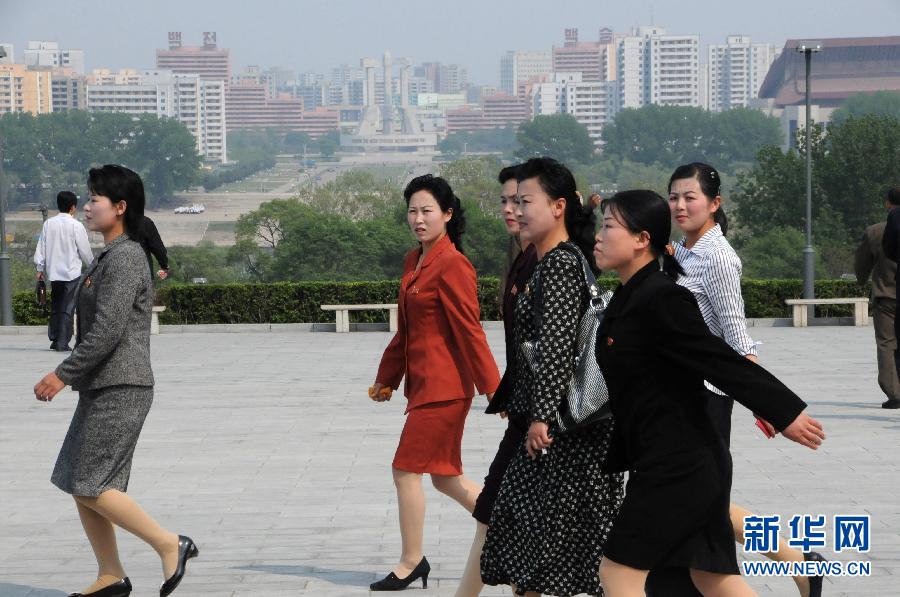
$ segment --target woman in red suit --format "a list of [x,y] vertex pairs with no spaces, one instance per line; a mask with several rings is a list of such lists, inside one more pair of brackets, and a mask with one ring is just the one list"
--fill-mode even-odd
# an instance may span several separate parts
[[408,224],[421,245],[406,256],[400,290],[398,331],[384,352],[370,396],[375,401],[387,401],[405,376],[406,420],[392,466],[394,482],[397,490],[402,546],[401,560],[385,578],[371,585],[372,591],[401,590],[421,577],[426,588],[430,567],[422,551],[425,504],[421,475],[429,473],[436,489],[454,499],[471,513],[482,488],[462,475],[461,444],[464,424],[476,389],[490,399],[499,384],[499,373],[481,325],[475,270],[462,252],[461,238],[465,225],[462,206],[447,182],[442,178],[425,175],[413,179],[404,190]]

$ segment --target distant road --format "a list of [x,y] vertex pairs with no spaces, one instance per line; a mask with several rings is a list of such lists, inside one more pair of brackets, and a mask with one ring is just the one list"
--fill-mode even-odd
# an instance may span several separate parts
[[[335,180],[339,174],[356,169],[372,169],[379,166],[392,167],[407,166],[404,184],[413,177],[430,172],[437,172],[438,165],[427,161],[406,162],[393,158],[386,160],[369,156],[370,160],[356,155],[351,162],[320,162],[314,167],[301,172],[299,160],[285,159],[281,156],[275,170],[257,174],[237,185],[250,186],[258,180],[259,187],[267,190],[225,192],[220,190],[212,192],[186,192],[175,195],[182,205],[203,204],[206,209],[202,214],[174,214],[172,208],[147,211],[147,215],[156,223],[164,242],[170,246],[193,246],[205,240],[221,246],[230,246],[234,244],[233,224],[243,215],[259,208],[260,204],[276,199],[285,199],[294,196],[296,187],[310,183],[320,186]],[[13,228],[16,222],[40,222],[41,212],[29,211],[12,212],[7,217]],[[102,244],[102,239],[92,238],[95,244]]]

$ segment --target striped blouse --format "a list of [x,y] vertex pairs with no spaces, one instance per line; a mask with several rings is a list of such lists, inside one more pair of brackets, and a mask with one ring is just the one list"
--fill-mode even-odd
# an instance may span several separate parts
[[[724,340],[741,355],[756,354],[757,343],[750,337],[746,326],[744,305],[740,283],[742,268],[740,259],[723,234],[720,226],[716,225],[702,236],[691,248],[686,248],[684,238],[674,245],[676,259],[685,271],[685,275],[678,277],[678,283],[692,292],[698,303],[704,320],[712,333]],[[717,394],[724,394],[708,384]]]

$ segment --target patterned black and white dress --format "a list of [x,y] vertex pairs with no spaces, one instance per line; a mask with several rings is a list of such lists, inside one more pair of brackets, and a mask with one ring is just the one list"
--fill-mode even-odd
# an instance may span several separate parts
[[[482,579],[489,585],[513,584],[520,594],[530,591],[559,596],[582,594],[602,595],[598,572],[604,545],[623,498],[622,474],[604,474],[601,469],[610,443],[613,423],[607,422],[563,433],[555,432],[555,415],[567,391],[568,382],[572,374],[577,324],[586,307],[587,295],[581,265],[575,255],[557,247],[547,253],[536,268],[530,284],[518,297],[515,320],[517,347],[525,340],[538,339],[539,355],[534,373],[518,352],[516,386],[508,407],[509,417],[522,417],[527,425],[534,421],[548,421],[553,444],[534,461],[527,454],[524,443],[514,457],[504,477],[491,518],[481,560]],[[531,290],[538,275],[541,288],[542,314],[541,330],[534,329],[533,314],[535,298]]]

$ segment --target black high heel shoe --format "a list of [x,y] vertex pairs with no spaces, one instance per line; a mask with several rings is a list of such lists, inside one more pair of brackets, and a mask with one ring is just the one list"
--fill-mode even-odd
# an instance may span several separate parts
[[[809,597],[821,597],[823,588],[823,576],[810,576],[808,579],[810,587]],[[804,561],[814,561],[823,562],[827,561],[822,555],[817,552],[804,553]]]
[[199,555],[199,551],[191,538],[185,536],[179,535],[179,551],[178,564],[175,573],[168,579],[162,583],[159,593],[160,597],[166,597],[172,593],[179,585],[185,573],[187,560],[195,557]]
[[113,584],[96,591],[89,593],[70,593],[67,597],[128,597],[132,591],[132,586],[128,577],[126,577]]
[[423,589],[427,589],[427,582],[431,569],[427,560],[424,556],[412,572],[405,578],[401,579],[392,572],[383,579],[370,585],[370,590],[375,591],[398,591],[406,589],[413,582],[420,578],[423,580]]

